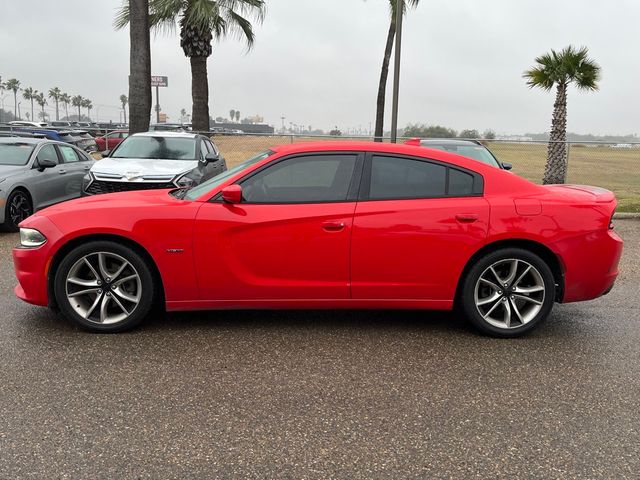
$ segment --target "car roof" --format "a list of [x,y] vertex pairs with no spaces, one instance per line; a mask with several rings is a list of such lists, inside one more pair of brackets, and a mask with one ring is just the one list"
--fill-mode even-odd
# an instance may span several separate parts
[[[297,153],[331,151],[350,151],[352,150],[370,152],[393,153],[412,156],[425,156],[425,151],[429,151],[429,156],[434,158],[441,159],[449,158],[453,154],[439,150],[426,148],[415,145],[397,144],[367,141],[321,141],[319,142],[307,142],[274,146],[269,150],[279,153]],[[472,162],[471,166],[481,162],[467,159],[458,155],[453,155],[458,158],[464,158]]]
[[[23,137],[17,136],[15,137],[0,137],[0,143],[10,143],[18,141],[22,143],[33,144],[38,144],[44,142],[51,141],[45,138],[41,138]],[[60,143],[59,141],[54,143]]]
[[186,138],[195,138],[200,135],[192,133],[186,132],[182,132],[160,131],[150,131],[146,132],[137,133],[130,136],[163,137]]

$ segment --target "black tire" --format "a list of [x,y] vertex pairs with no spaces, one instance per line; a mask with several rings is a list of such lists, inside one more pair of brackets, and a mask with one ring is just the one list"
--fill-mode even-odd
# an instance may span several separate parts
[[23,190],[17,189],[12,192],[7,199],[5,207],[5,217],[4,224],[0,225],[4,231],[11,232],[15,232],[19,231],[18,224],[29,216],[33,214],[33,205],[29,194]]
[[[92,332],[113,333],[132,329],[140,324],[151,311],[156,294],[156,281],[147,263],[138,252],[125,245],[112,241],[93,241],[76,248],[67,254],[58,266],[54,279],[54,291],[57,304],[65,317],[81,327]],[[112,314],[112,318],[117,319],[116,313],[127,316],[112,323],[100,323],[98,316],[103,313],[95,311],[94,301],[101,305],[105,301],[107,315]],[[117,262],[123,260],[129,264],[117,278],[105,277],[99,265],[99,256],[105,259],[106,272],[117,273]],[[98,278],[98,288],[91,285],[76,287],[74,283],[67,281],[73,268],[72,279]],[[66,294],[78,292],[69,290],[73,288],[98,290],[100,291],[77,297],[72,306],[71,298]],[[82,263],[86,257],[93,266],[93,270]],[[137,298],[137,303],[127,301],[124,295]],[[137,274],[136,278],[121,284],[118,282]],[[76,310],[83,310],[90,313],[86,318]],[[133,293],[128,293],[126,289],[131,289]]]
[[[512,338],[526,334],[546,320],[552,309],[555,299],[555,280],[550,267],[538,256],[530,251],[518,248],[505,248],[487,254],[474,263],[463,280],[458,306],[467,319],[482,333],[501,338]],[[516,272],[514,278],[506,287],[504,282],[498,283],[498,278],[508,280],[514,264]],[[519,286],[515,285],[520,275],[524,275]],[[524,291],[538,289],[538,291],[524,293]],[[487,284],[493,279],[494,286]],[[479,304],[487,301],[482,305],[476,305],[476,298]],[[500,315],[499,320],[494,317]],[[501,289],[496,291],[495,286]],[[494,271],[500,276],[495,276]],[[497,297],[497,301],[491,300]]]

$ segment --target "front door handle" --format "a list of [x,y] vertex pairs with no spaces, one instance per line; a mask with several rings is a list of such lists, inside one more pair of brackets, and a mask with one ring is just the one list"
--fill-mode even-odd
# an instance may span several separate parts
[[57,171],[59,172],[57,173],[62,174],[66,174],[66,170],[62,169],[61,169]]
[[326,231],[334,232],[341,231],[345,228],[345,224],[342,222],[329,221],[323,223],[323,229]]
[[456,214],[455,218],[458,222],[463,223],[472,223],[478,220],[478,215],[476,214]]

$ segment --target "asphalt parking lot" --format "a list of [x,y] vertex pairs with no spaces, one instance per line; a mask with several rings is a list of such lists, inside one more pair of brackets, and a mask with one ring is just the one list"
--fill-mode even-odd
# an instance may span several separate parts
[[100,336],[79,331],[50,311],[25,304],[13,297],[14,277],[9,253],[18,236],[0,233],[0,478],[300,478],[639,478],[640,459],[640,220],[617,221],[617,229],[626,242],[621,275],[615,289],[605,298],[581,304],[557,305],[548,323],[524,339],[500,340],[479,336],[452,314],[378,311],[336,312],[217,312],[171,315],[149,321],[133,333]]

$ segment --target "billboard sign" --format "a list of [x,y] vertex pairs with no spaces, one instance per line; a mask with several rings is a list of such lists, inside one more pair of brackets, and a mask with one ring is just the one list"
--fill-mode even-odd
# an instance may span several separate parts
[[151,86],[154,87],[168,87],[168,77],[166,76],[151,76]]

